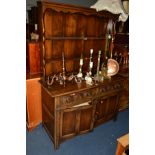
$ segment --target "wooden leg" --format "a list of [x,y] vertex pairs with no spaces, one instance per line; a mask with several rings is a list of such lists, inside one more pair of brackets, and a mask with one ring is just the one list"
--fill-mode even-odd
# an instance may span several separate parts
[[55,150],[59,148],[59,143],[58,142],[54,142],[54,148]]

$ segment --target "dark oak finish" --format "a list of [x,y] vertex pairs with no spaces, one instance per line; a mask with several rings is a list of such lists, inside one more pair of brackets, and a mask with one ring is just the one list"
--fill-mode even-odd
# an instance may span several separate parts
[[93,86],[89,86],[84,82],[79,85],[71,83],[67,83],[66,87],[59,86],[56,82],[52,87],[48,87],[42,83],[42,93],[43,115],[43,123],[46,130],[54,143],[54,148],[57,149],[60,143],[67,139],[77,135],[85,133],[93,130],[94,126],[104,123],[104,122],[116,117],[118,111],[119,103],[119,97],[123,87],[122,83],[123,81],[122,77],[118,76],[114,76],[111,80],[106,80],[102,83]]
[[95,126],[104,123],[102,122],[106,122],[106,121],[111,119],[112,118],[116,115],[117,115],[118,105],[118,97],[119,97],[117,93],[112,93],[114,94],[111,94],[105,97],[106,96],[101,97],[97,99],[96,112],[96,119]]
[[101,56],[102,58],[101,62],[103,62],[103,58],[105,46],[107,29],[107,25],[110,19],[114,21],[112,22],[116,22],[118,15],[114,15],[109,12],[105,11],[96,12],[96,10],[88,8],[70,5],[56,3],[42,2],[38,2],[38,7],[39,13],[38,18],[43,20],[39,20],[39,29],[40,35],[41,47],[43,70],[43,77],[46,81],[47,76],[51,74],[59,74],[62,70],[62,53],[63,51],[65,56],[66,72],[69,73],[77,73],[79,68],[79,61],[81,53],[83,53],[84,60],[83,71],[85,74],[88,69],[88,66],[90,54],[90,49],[93,48],[94,50],[93,55],[94,67],[93,71],[95,72],[96,68],[96,63],[98,55],[98,51],[101,50],[102,52]]
[[129,107],[129,76],[125,77],[122,75],[124,79],[123,84],[123,88],[124,88],[121,94],[119,104],[119,110],[123,110]]
[[107,27],[109,20],[116,22],[118,16],[105,11],[97,12],[93,9],[70,5],[56,3],[42,2],[38,2],[38,17],[42,20],[38,20],[40,36],[41,54],[43,77],[41,81],[42,89],[42,104],[43,124],[54,144],[55,149],[59,148],[60,143],[74,136],[92,131],[94,127],[117,116],[119,105],[119,99],[123,86],[123,78],[120,76],[113,76],[111,80],[106,80],[102,83],[95,84],[91,86],[86,84],[84,80],[80,85],[73,82],[66,82],[65,88],[56,82],[49,88],[46,84],[47,76],[57,74],[62,72],[62,52],[64,52],[65,58],[66,74],[77,73],[79,68],[79,60],[82,52],[84,58],[83,73],[87,73],[90,54],[90,49],[94,48],[93,57],[94,67],[92,71],[94,75],[96,71],[97,66],[98,51],[102,50],[101,63],[104,61],[104,52],[106,39]]
[[[120,99],[119,110],[123,110],[129,107],[129,34],[122,34],[124,33],[120,34],[118,34],[120,33],[116,34],[114,50],[114,54],[113,54],[114,56],[116,52],[118,56],[119,55],[122,54],[122,61],[120,63],[120,68],[119,73],[124,79],[123,84],[124,88],[121,94]],[[126,62],[123,60],[127,60]]]

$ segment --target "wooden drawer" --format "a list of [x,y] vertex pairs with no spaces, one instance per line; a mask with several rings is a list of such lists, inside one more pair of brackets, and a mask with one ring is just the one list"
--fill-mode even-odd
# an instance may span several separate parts
[[98,91],[99,94],[103,95],[103,93],[108,93],[106,94],[113,92],[114,91],[118,91],[116,90],[121,91],[119,90],[123,88],[123,87],[122,83],[111,83],[113,84],[105,85],[101,86]]
[[76,93],[73,93],[63,96],[60,97],[60,104],[56,107],[61,108],[65,108],[69,106],[74,106],[79,104],[80,103],[86,102],[91,100],[93,97],[94,95],[95,97],[98,93],[98,89],[97,88],[95,89],[91,89],[89,90]]

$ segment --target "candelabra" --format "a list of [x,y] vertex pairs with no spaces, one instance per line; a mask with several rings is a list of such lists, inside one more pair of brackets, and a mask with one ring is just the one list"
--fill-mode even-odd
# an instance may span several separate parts
[[79,73],[80,74],[76,75],[71,74],[70,76],[66,76],[65,61],[64,51],[63,53],[62,51],[62,73],[57,74],[59,75],[54,74],[53,76],[51,75],[50,74],[47,78],[47,85],[50,86],[55,82],[53,81],[58,81],[61,86],[62,84],[65,88],[66,82],[67,80],[70,81],[74,80],[76,83],[81,83],[82,81],[82,71],[83,59],[81,56],[80,62],[80,66]]
[[76,75],[71,74],[68,78],[68,81],[72,81],[74,79],[75,82],[77,83],[81,83],[82,81],[82,77],[79,77]]
[[51,76],[53,75],[48,76],[47,79],[47,85],[50,86],[53,84],[55,78],[56,81],[58,81],[58,77],[55,73],[55,75]]
[[64,52],[62,52],[62,73],[59,73],[59,75],[54,74],[53,76],[51,75],[47,77],[47,85],[50,86],[53,84],[54,80],[58,81],[60,85],[63,85],[65,87],[66,82],[67,78],[65,74],[65,61]]

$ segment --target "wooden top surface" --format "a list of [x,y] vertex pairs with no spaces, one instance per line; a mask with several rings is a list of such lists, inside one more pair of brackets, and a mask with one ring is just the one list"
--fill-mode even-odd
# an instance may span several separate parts
[[26,80],[30,80],[38,78],[38,79],[42,77],[42,73],[33,74],[27,73],[26,74]]
[[104,80],[101,84],[101,82],[96,84],[90,85],[86,84],[86,83],[84,80],[82,83],[78,84],[73,81],[74,82],[66,82],[66,86],[64,88],[64,86],[59,84],[59,83],[55,81],[52,86],[49,87],[41,81],[40,81],[42,84],[43,88],[45,88],[48,93],[49,93],[51,97],[61,96],[62,95],[66,95],[72,93],[74,93],[90,89],[99,87],[100,86],[107,85],[111,83],[117,83],[115,82],[120,81],[124,79],[120,76],[119,75],[111,77],[111,79],[108,79]]

